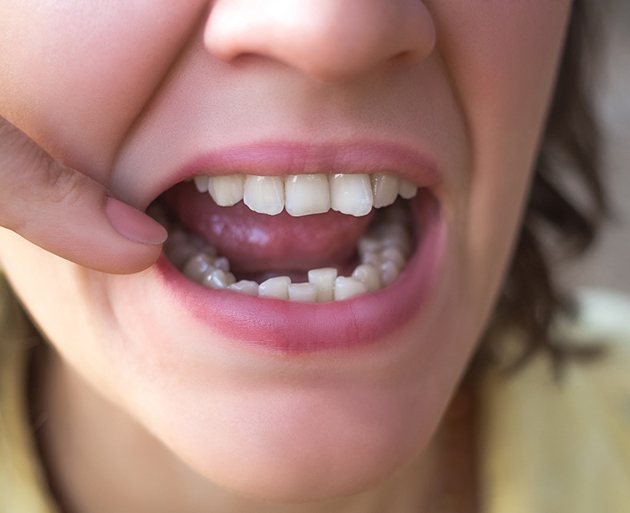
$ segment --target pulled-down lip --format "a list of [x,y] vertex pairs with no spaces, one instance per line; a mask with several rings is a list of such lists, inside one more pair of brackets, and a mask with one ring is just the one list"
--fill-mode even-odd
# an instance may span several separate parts
[[157,271],[169,293],[194,317],[227,339],[242,343],[252,349],[294,356],[324,351],[350,351],[374,344],[401,329],[420,313],[437,280],[444,255],[447,235],[446,224],[436,197],[425,187],[410,203],[418,245],[406,267],[393,284],[378,291],[358,296],[344,301],[324,303],[300,303],[268,298],[249,297],[230,291],[208,289],[186,278],[163,254],[157,264]]
[[179,183],[199,175],[207,175],[246,174],[264,176],[274,176],[319,173],[385,173],[407,179],[421,188],[433,189],[442,182],[442,175],[433,159],[424,153],[403,144],[377,140],[362,140],[345,143],[314,144],[286,141],[264,141],[243,145],[229,147],[197,155],[172,173],[159,179],[143,192],[143,199],[137,202],[139,207],[144,209],[152,202],[169,189]]

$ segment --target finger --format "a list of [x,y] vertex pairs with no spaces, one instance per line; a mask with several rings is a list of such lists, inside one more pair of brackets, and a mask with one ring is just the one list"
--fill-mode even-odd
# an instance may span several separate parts
[[166,230],[146,214],[110,196],[104,187],[89,177],[65,166],[53,159],[31,139],[5,120],[0,117],[0,226],[10,229],[37,245],[62,257],[92,269],[113,273],[133,273],[147,268],[156,261],[161,251],[161,245],[167,237]]

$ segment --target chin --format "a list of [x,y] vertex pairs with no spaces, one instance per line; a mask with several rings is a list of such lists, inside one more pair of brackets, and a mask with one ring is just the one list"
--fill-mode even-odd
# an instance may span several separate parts
[[[424,451],[439,421],[448,396],[435,398],[421,384],[392,386],[381,383],[291,383],[280,389],[274,384],[252,388],[235,384],[208,392],[203,384],[193,391],[187,388],[185,394],[176,384],[163,388],[165,379],[156,377],[155,391],[142,397],[133,414],[187,466],[213,484],[242,495],[278,502],[302,502],[328,499],[356,494],[374,487],[392,478],[398,468],[408,465]],[[146,400],[150,394],[154,401]]]

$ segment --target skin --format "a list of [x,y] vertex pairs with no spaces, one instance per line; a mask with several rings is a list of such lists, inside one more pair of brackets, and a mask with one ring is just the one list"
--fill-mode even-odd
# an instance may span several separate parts
[[[430,476],[448,476],[438,465],[445,452],[436,441],[449,427],[443,416],[492,311],[516,235],[553,86],[571,4],[570,0],[513,2],[386,0],[232,0],[172,2],[154,0],[96,3],[31,0],[0,0],[0,114],[59,164],[78,171],[95,182],[76,181],[99,202],[102,186],[141,211],[148,205],[147,188],[199,151],[269,138],[320,142],[370,137],[401,141],[434,155],[445,178],[438,192],[449,233],[444,265],[429,303],[403,331],[356,359],[324,354],[302,362],[248,354],[195,320],[160,291],[152,270],[126,275],[103,273],[57,257],[8,230],[0,231],[0,262],[17,292],[57,352],[47,361],[41,379],[49,420],[42,434],[47,464],[68,511],[366,512],[419,510],[431,500],[423,491]],[[46,200],[55,192],[31,170],[29,176],[43,187],[38,198],[25,185],[12,195],[13,221],[7,227],[37,226],[40,238],[15,230],[51,250],[37,207],[57,212],[77,205],[76,195],[62,195],[57,203]],[[148,267],[158,254],[154,246],[122,243],[104,223],[97,232],[123,249],[104,258],[119,273]],[[4,183],[19,182],[25,165],[4,134]],[[77,243],[91,225],[76,214],[68,223],[67,247]],[[96,251],[79,255],[72,260],[90,264]]]

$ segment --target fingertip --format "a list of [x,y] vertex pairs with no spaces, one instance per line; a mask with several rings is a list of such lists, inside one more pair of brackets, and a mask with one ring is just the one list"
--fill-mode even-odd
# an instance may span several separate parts
[[152,245],[152,246],[139,244],[134,248],[127,248],[123,253],[116,255],[108,255],[108,258],[98,259],[97,261],[83,262],[82,265],[98,271],[110,274],[124,275],[133,274],[145,271],[157,262],[161,254],[162,250],[161,246]]
[[105,212],[108,219],[114,229],[121,235],[131,241],[152,246],[161,246],[166,240],[168,236],[167,230],[156,221],[146,214],[137,209],[108,195],[105,205]]

